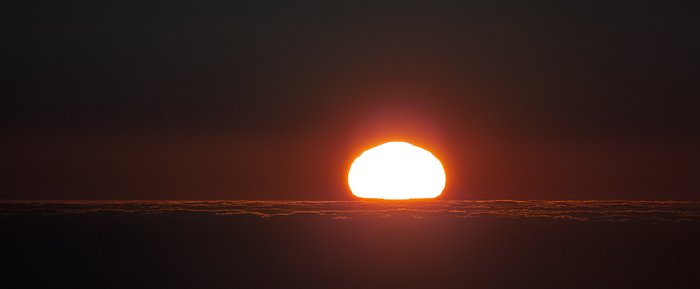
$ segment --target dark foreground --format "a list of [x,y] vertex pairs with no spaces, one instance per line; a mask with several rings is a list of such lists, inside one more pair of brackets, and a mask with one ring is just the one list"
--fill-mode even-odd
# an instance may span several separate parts
[[428,202],[6,202],[0,203],[0,276],[2,288],[481,288],[700,288],[700,202],[587,202],[497,201],[477,202],[434,201]]

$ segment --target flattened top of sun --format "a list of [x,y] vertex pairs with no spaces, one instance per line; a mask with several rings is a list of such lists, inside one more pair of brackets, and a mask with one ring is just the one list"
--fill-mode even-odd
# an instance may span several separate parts
[[444,188],[446,180],[444,168],[439,160],[429,151],[405,142],[387,142],[364,152],[353,161],[348,176],[348,183],[353,194],[358,197],[365,198],[392,199],[398,200],[404,199],[434,198],[440,195]]

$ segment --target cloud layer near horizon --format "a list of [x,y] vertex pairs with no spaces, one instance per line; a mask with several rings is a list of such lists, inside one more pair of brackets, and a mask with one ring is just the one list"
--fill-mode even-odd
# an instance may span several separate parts
[[700,202],[684,201],[583,201],[496,200],[492,201],[421,201],[399,202],[367,201],[4,201],[0,202],[0,214],[5,216],[29,214],[51,215],[82,214],[150,215],[159,214],[187,214],[256,216],[264,218],[305,215],[336,219],[349,219],[367,217],[454,218],[533,218],[557,220],[596,221],[620,222],[625,221],[642,221],[665,222],[700,221]]

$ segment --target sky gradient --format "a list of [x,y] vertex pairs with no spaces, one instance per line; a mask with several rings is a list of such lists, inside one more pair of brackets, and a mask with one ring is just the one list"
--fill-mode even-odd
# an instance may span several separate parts
[[391,140],[407,141],[432,151],[446,165],[447,185],[443,199],[697,199],[700,188],[700,68],[697,12],[684,1],[642,1],[561,3],[557,1],[432,1],[327,3],[323,1],[119,1],[115,3],[41,0],[12,3],[0,13],[10,22],[3,29],[3,85],[0,92],[0,199],[351,199],[346,180],[349,165],[363,150]]

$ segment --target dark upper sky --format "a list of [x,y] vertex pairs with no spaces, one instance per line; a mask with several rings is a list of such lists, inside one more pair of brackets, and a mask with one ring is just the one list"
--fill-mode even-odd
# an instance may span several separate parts
[[346,175],[351,160],[364,149],[388,140],[406,140],[433,151],[445,164],[449,178],[444,198],[657,199],[697,199],[700,188],[700,68],[699,13],[684,2],[662,1],[375,1],[342,3],[329,1],[36,1],[3,4],[2,53],[0,184],[1,198],[348,199]]

